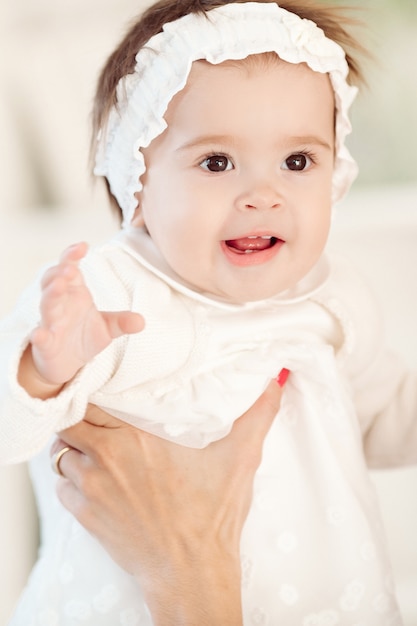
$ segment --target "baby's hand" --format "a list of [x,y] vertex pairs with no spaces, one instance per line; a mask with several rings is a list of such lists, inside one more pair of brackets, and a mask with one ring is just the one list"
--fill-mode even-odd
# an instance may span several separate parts
[[86,286],[78,264],[87,252],[87,243],[78,243],[65,250],[58,264],[47,271],[42,279],[41,322],[31,335],[32,359],[38,373],[46,383],[61,385],[72,379],[79,369],[110,344],[113,339],[122,335],[141,331],[144,326],[143,318],[139,315],[128,311],[114,312],[98,311]]

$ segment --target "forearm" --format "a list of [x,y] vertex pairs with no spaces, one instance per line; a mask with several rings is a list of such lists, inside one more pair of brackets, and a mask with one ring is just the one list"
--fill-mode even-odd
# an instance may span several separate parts
[[159,579],[143,584],[146,598],[155,626],[215,626],[226,624],[230,626],[243,626],[241,603],[240,574],[240,564],[231,560],[225,561],[224,553],[217,558],[196,562],[189,562],[186,567],[178,567],[173,575],[167,575],[161,574]]

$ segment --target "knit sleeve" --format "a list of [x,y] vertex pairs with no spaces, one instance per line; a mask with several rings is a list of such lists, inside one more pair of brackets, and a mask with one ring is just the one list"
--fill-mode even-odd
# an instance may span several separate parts
[[39,318],[40,276],[23,294],[11,314],[0,322],[0,464],[15,463],[27,460],[36,454],[46,445],[53,434],[80,421],[83,417],[91,394],[108,380],[115,368],[115,356],[119,351],[120,341],[113,342],[110,346],[83,368],[70,383],[64,386],[63,390],[55,397],[45,400],[31,397],[18,383],[17,376],[21,356],[28,344],[30,333],[36,327]]
[[343,314],[341,318],[345,333],[345,340],[343,366],[349,378],[362,433],[365,454],[369,467],[388,467],[405,465],[417,462],[417,373],[408,369],[400,356],[386,347],[381,312],[369,285],[363,280],[351,266],[343,263],[337,263],[332,282],[338,292],[337,301],[342,303]]

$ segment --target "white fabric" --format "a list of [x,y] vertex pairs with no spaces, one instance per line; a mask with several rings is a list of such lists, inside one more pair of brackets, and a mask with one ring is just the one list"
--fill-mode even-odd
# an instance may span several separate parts
[[187,445],[202,445],[228,432],[235,418],[253,402],[269,380],[284,366],[291,369],[282,407],[266,440],[263,460],[256,479],[253,503],[242,539],[244,625],[324,626],[362,624],[368,626],[400,625],[378,509],[365,464],[362,446],[364,441],[371,464],[386,464],[416,460],[417,383],[392,356],[382,353],[380,325],[367,290],[340,259],[319,264],[301,290],[281,298],[241,306],[225,304],[193,292],[172,275],[164,282],[162,265],[148,237],[132,229],[89,255],[82,267],[99,308],[131,308],[143,313],[148,323],[144,333],[118,340],[88,365],[58,398],[46,401],[32,400],[16,383],[18,357],[37,318],[38,285],[31,288],[12,317],[1,324],[0,458],[4,463],[22,460],[45,448],[31,464],[43,527],[42,554],[10,626],[63,625],[116,626],[148,625],[152,623],[140,594],[130,577],[117,568],[94,540],[61,508],[54,495],[54,476],[49,468],[48,441],[53,432],[81,419],[88,398],[124,418],[133,413],[135,424]]
[[346,135],[351,131],[348,110],[358,90],[346,82],[349,70],[343,49],[336,43],[325,36],[323,31],[314,23],[271,3],[244,2],[225,5],[209,11],[207,15],[190,14],[164,25],[163,31],[150,39],[137,54],[135,70],[120,81],[117,91],[118,107],[112,109],[98,148],[95,173],[106,177],[123,212],[124,224],[130,224],[137,204],[134,194],[141,189],[140,177],[145,172],[145,163],[140,148],[145,147],[166,128],[164,115],[173,96],[185,86],[193,61],[205,59],[214,65],[229,59],[242,59],[250,55],[269,51],[276,52],[282,60],[292,63],[305,63],[314,71],[328,73],[335,93],[336,119],[336,149],[332,199],[335,203],[344,196],[357,174],[356,165],[344,144]]

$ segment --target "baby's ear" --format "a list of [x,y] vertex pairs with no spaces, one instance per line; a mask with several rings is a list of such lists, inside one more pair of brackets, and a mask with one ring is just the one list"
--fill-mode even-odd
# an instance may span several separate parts
[[134,213],[131,223],[134,227],[141,228],[145,226],[145,224],[142,213],[141,208],[140,199],[141,201],[141,192],[137,192],[136,191],[135,196],[138,202],[137,206]]

